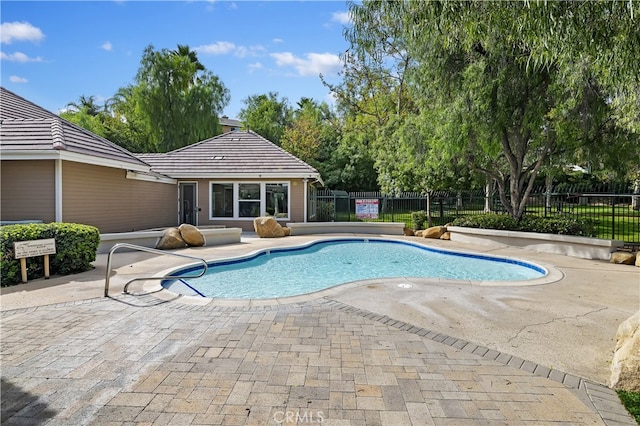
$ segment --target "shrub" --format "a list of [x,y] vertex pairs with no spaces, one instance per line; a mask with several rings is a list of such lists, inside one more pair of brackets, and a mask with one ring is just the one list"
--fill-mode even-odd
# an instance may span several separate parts
[[580,219],[565,217],[548,217],[529,215],[523,217],[519,222],[507,215],[488,213],[487,214],[475,215],[457,218],[452,223],[453,226],[457,226],[488,229],[505,230],[570,235],[583,236],[592,237],[596,235],[595,225],[593,221],[586,219]]
[[[14,242],[54,238],[56,245],[56,255],[50,255],[50,273],[63,275],[85,271],[92,268],[91,262],[96,261],[96,254],[100,239],[100,234],[96,227],[81,224],[63,223],[51,223],[47,224],[9,225],[0,227],[0,266],[1,286],[7,286],[21,282],[20,261],[14,258]],[[28,280],[44,276],[44,265],[43,256],[26,258]]]
[[334,206],[333,202],[323,201],[319,201],[317,209],[318,219],[321,221],[325,221],[329,222],[334,220]]
[[412,222],[413,228],[415,231],[424,229],[425,225],[425,223],[427,220],[427,215],[426,211],[421,210],[421,211],[412,212],[411,215]]

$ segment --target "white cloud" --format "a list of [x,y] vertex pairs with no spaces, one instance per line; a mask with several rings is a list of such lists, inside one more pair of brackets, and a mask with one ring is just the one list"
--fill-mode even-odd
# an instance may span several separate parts
[[16,52],[11,54],[7,54],[4,52],[0,52],[0,59],[12,62],[18,62],[22,63],[33,62],[41,62],[44,60],[40,57],[30,58],[25,54],[21,52]]
[[112,51],[113,47],[111,42],[107,41],[101,45],[101,48],[106,51]]
[[40,29],[27,22],[5,22],[0,25],[0,43],[10,44],[15,41],[26,41],[37,42],[44,39],[44,35]]
[[29,81],[25,78],[16,76],[13,75],[9,77],[9,80],[13,83],[26,83]]
[[262,63],[258,62],[251,64],[248,65],[250,75],[252,72],[253,74],[253,71],[260,69],[264,68],[263,67]]
[[271,41],[276,44],[283,43],[284,41],[283,39],[279,38],[275,38]]
[[218,55],[227,54],[235,51],[236,47],[234,43],[223,41],[219,41],[208,45],[199,46],[194,48],[196,52],[205,54]]
[[335,12],[332,14],[332,18],[331,20],[335,22],[338,22],[344,25],[348,25],[351,24],[351,20],[350,13],[348,12]]
[[310,53],[306,55],[306,59],[298,57],[289,52],[282,52],[280,53],[272,53],[271,56],[275,59],[278,66],[285,67],[294,67],[299,75],[304,76],[316,76],[320,74],[324,74],[331,75],[336,73],[341,67],[341,62],[339,56],[331,53]]
[[206,45],[199,46],[192,49],[200,54],[209,55],[217,55],[232,54],[235,56],[243,58],[249,56],[263,56],[266,52],[266,48],[260,45],[250,46],[238,46],[231,42],[223,41],[220,41]]

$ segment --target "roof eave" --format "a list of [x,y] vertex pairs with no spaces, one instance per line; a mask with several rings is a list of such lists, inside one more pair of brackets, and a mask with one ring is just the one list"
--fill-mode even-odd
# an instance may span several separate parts
[[54,160],[58,159],[68,161],[107,167],[121,169],[144,172],[150,172],[149,165],[132,163],[123,161],[109,159],[61,150],[1,150],[0,153],[2,160]]

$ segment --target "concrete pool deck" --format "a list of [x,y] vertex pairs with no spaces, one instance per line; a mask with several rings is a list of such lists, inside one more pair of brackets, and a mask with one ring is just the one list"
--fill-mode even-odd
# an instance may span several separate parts
[[[135,276],[157,273],[186,263],[182,259],[135,252],[116,252],[109,299],[103,297],[107,255],[98,255],[93,271],[0,289],[3,424],[245,424],[320,423],[332,425],[415,424],[635,424],[607,385],[618,325],[640,309],[640,272],[637,268],[499,246],[476,246],[446,241],[384,236],[423,243],[435,247],[513,257],[556,268],[560,273],[552,283],[536,285],[477,286],[469,283],[419,279],[369,280],[291,299],[246,301],[202,300],[160,292],[147,294],[154,284],[134,282],[129,291],[140,295],[121,294],[124,283]],[[211,260],[242,255],[267,247],[295,245],[333,235],[312,235],[272,239],[243,238],[242,244],[185,249],[178,252]]]

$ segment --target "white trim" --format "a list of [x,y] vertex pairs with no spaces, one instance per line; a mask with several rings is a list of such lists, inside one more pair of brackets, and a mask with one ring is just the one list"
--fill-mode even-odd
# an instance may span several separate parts
[[182,218],[182,214],[183,198],[182,200],[183,191],[181,185],[184,184],[194,184],[195,186],[194,190],[195,200],[195,205],[193,206],[194,222],[195,222],[194,226],[198,226],[199,219],[198,216],[199,197],[198,196],[198,181],[180,181],[177,186],[178,188],[178,222],[180,223]]
[[[287,216],[275,218],[278,220],[291,220],[291,198],[292,182],[289,180],[283,180],[279,181],[209,181],[208,190],[209,209],[208,220],[213,221],[245,220],[252,221],[255,217],[239,217],[240,208],[239,189],[240,184],[258,184],[260,187],[260,215],[264,216],[266,213],[266,185],[279,184],[285,184],[287,187]],[[228,184],[233,185],[233,217],[221,217],[213,216],[212,195],[212,185],[217,184],[223,185]]]
[[121,169],[125,169],[137,171],[148,172],[152,169],[150,166],[143,164],[137,164],[133,162],[128,162],[97,157],[89,154],[81,154],[62,150],[52,151],[26,151],[10,151],[2,150],[0,152],[3,160],[50,160],[59,159],[69,161]]
[[304,179],[303,180],[303,186],[304,184],[303,193],[304,198],[303,205],[303,213],[304,217],[303,218],[303,223],[307,223],[308,203],[308,179],[306,178]]
[[177,184],[178,182],[177,180],[168,177],[152,175],[142,174],[131,170],[127,170],[126,178],[128,179],[135,180],[152,182],[170,184]]
[[[221,173],[205,174],[205,175],[198,173],[190,173],[172,172],[168,171],[163,173],[171,176],[176,179],[229,179],[236,183],[238,179],[278,179],[282,180],[299,179],[307,178],[320,180],[319,174],[305,173],[288,173],[284,172],[276,173],[245,173],[241,172]],[[157,167],[161,169],[163,167]]]
[[62,159],[56,159],[54,163],[55,164],[54,179],[55,205],[55,222],[63,222],[63,205],[62,176]]

